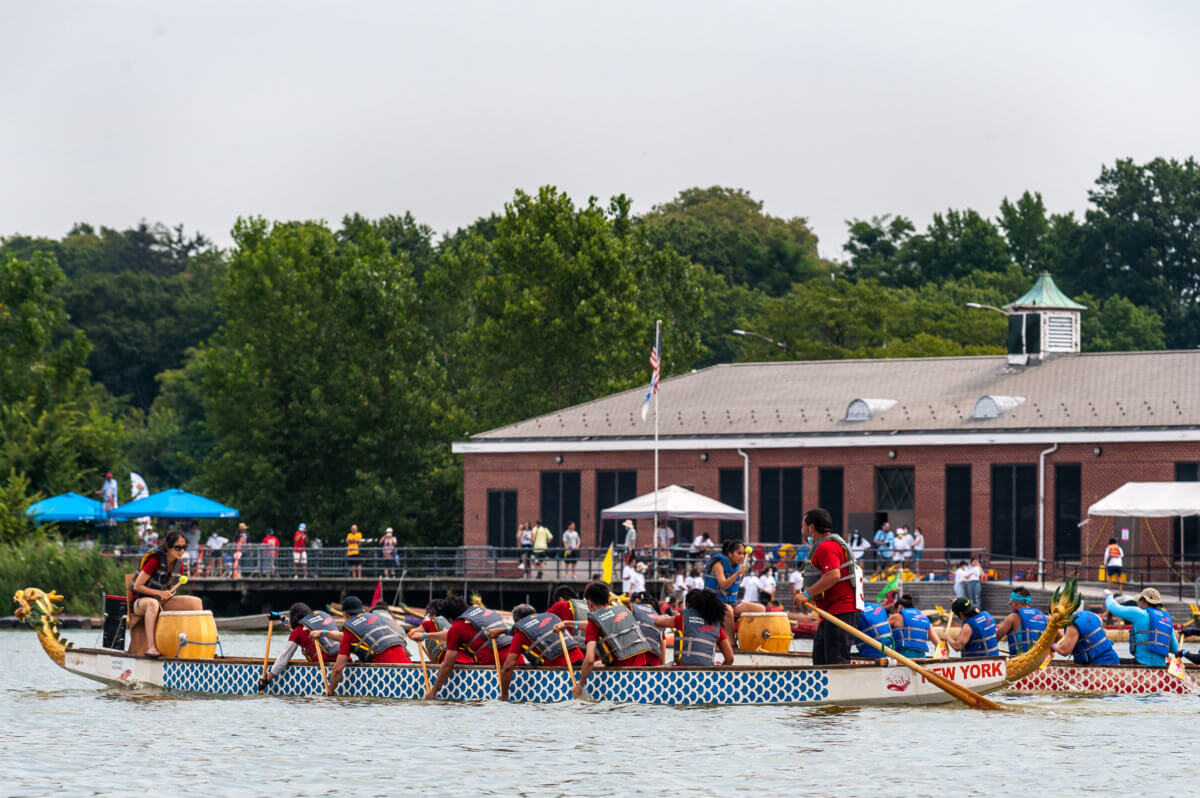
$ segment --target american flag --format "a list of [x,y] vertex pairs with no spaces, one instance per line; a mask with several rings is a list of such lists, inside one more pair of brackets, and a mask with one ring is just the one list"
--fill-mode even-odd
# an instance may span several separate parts
[[661,337],[661,329],[656,326],[656,339],[655,344],[650,353],[649,361],[652,371],[650,382],[647,393],[644,399],[641,411],[642,421],[646,420],[649,408],[649,404],[653,395],[659,391],[660,371]]

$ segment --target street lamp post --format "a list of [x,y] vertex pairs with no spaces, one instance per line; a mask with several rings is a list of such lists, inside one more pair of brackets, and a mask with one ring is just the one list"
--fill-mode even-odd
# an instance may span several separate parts
[[752,331],[737,329],[732,329],[730,333],[741,336],[753,336],[759,338],[780,348],[781,350],[786,351],[787,348],[785,344],[777,341],[762,334]]
[[978,309],[989,309],[1007,316],[1009,313],[1003,309],[990,305],[972,302],[966,303],[966,307]]

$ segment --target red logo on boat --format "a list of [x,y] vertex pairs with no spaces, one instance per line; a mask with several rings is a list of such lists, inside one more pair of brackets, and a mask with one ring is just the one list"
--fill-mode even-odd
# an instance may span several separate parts
[[906,672],[897,672],[885,676],[884,681],[884,687],[888,690],[896,692],[906,692],[911,685],[911,680],[909,676]]
[[128,680],[132,675],[132,669],[126,669],[120,674],[119,678],[122,680]]

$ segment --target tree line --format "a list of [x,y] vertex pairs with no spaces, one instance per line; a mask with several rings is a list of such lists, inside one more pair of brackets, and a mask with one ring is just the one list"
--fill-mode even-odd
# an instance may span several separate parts
[[65,491],[92,492],[106,471],[143,473],[154,490],[184,486],[238,507],[251,527],[286,529],[303,520],[320,535],[339,536],[353,522],[369,530],[391,525],[403,544],[454,544],[461,540],[461,464],[448,450],[453,440],[643,383],[656,319],[663,319],[665,373],[742,360],[907,357],[1001,353],[1006,335],[1002,316],[966,308],[967,301],[1001,306],[1024,293],[1043,269],[1083,305],[1084,351],[1143,350],[1200,346],[1200,168],[1195,159],[1123,161],[1101,168],[1084,215],[1050,213],[1037,192],[1003,200],[993,218],[970,208],[937,213],[922,232],[904,215],[849,220],[844,260],[822,259],[806,219],[773,217],[746,191],[724,187],[692,188],[638,216],[625,196],[579,203],[552,187],[517,193],[503,209],[441,238],[409,213],[376,219],[350,214],[336,227],[321,221],[237,220],[227,251],[200,234],[143,222],[125,231],[79,224],[58,240],[11,234],[0,245],[0,543],[35,535],[22,513],[33,500]]

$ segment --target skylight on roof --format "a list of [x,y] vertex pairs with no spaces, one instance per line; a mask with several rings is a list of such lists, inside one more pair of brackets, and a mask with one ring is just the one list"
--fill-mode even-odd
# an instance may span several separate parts
[[865,398],[855,398],[847,408],[844,420],[849,422],[866,421],[883,413],[897,404],[897,400],[891,399]]
[[1025,401],[1025,397],[1015,396],[985,395],[977,401],[972,414],[972,418],[977,420],[994,419],[1015,408]]

